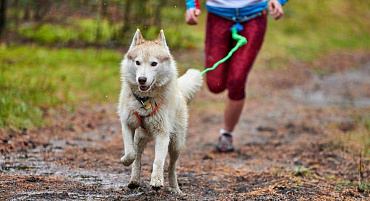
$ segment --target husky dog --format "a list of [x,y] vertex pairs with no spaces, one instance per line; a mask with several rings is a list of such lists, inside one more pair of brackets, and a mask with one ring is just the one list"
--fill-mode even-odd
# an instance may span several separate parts
[[120,160],[126,167],[133,163],[130,181],[128,185],[129,188],[138,188],[140,183],[141,161],[141,157],[147,142],[153,139],[155,143],[155,156],[150,184],[153,189],[158,190],[163,186],[164,175],[163,177],[165,159],[168,151],[170,157],[168,174],[170,190],[178,194],[183,194],[178,186],[175,166],[181,150],[185,143],[188,121],[187,122],[188,114],[187,105],[200,89],[203,81],[200,71],[193,69],[189,69],[184,75],[179,78],[176,64],[167,46],[163,30],[161,30],[157,39],[153,41],[146,41],[137,29],[131,45],[121,64],[121,73],[122,87],[119,100],[118,112],[121,121],[125,155]]

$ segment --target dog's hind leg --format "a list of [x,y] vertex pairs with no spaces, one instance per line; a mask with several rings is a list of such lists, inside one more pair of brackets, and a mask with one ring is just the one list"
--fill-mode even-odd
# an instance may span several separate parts
[[138,129],[135,135],[135,137],[134,139],[137,156],[132,166],[131,178],[129,183],[128,186],[130,189],[137,188],[140,186],[141,164],[141,160],[142,154],[148,142],[148,139],[140,132],[146,132],[139,129]]
[[170,189],[174,193],[182,195],[183,194],[178,185],[177,177],[176,172],[176,162],[179,157],[181,148],[183,143],[181,142],[184,140],[179,140],[177,136],[173,136],[169,145],[169,153],[170,159],[168,173]]
[[128,127],[125,122],[122,122],[122,131],[124,143],[125,155],[121,158],[121,162],[126,166],[128,166],[132,164],[136,157],[136,153],[134,147],[134,134],[135,130],[128,128]]
[[153,165],[153,169],[151,177],[150,186],[155,190],[159,190],[162,186],[163,188],[163,175],[165,159],[168,151],[169,139],[169,133],[167,134],[166,132],[162,131],[155,136],[155,157]]

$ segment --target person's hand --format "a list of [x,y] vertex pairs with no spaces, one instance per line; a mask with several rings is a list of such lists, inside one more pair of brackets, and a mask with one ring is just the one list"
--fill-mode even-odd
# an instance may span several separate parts
[[269,0],[268,3],[268,8],[269,12],[274,18],[276,20],[280,19],[283,15],[284,14],[283,11],[282,5],[277,1],[279,0]]
[[197,16],[201,14],[201,10],[200,9],[192,8],[187,10],[185,15],[186,23],[190,25],[196,25],[198,23],[197,20]]

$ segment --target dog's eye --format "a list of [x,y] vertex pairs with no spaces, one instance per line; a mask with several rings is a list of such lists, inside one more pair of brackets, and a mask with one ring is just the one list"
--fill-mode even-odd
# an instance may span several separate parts
[[138,61],[134,62],[137,64],[135,65],[140,65],[140,62]]
[[152,66],[154,67],[157,66],[157,62],[152,62],[151,65]]

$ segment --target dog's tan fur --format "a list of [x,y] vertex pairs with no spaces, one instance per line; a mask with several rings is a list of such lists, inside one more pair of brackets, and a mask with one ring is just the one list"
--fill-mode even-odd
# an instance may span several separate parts
[[[150,184],[153,188],[157,189],[163,186],[163,176],[165,159],[168,151],[170,157],[169,168],[169,183],[172,191],[181,195],[182,193],[178,186],[175,169],[176,162],[185,143],[188,121],[187,123],[188,113],[187,104],[195,95],[199,90],[202,84],[202,75],[198,70],[190,69],[181,77],[177,78],[178,74],[175,62],[171,55],[162,30],[159,35],[157,40],[153,41],[146,41],[142,36],[138,29],[130,47],[121,64],[122,87],[119,100],[118,113],[121,121],[125,153],[121,160],[124,165],[128,166],[133,163],[131,177],[129,184],[129,188],[138,187],[140,183],[141,156],[148,141],[154,139],[155,143],[155,156]],[[150,97],[147,101],[152,107],[148,109],[133,96],[133,93],[140,97]],[[152,116],[147,117],[157,104],[161,104]],[[134,111],[139,115],[144,117],[142,121],[143,128],[140,126],[140,122]],[[141,78],[145,78],[146,82],[139,82]]]

